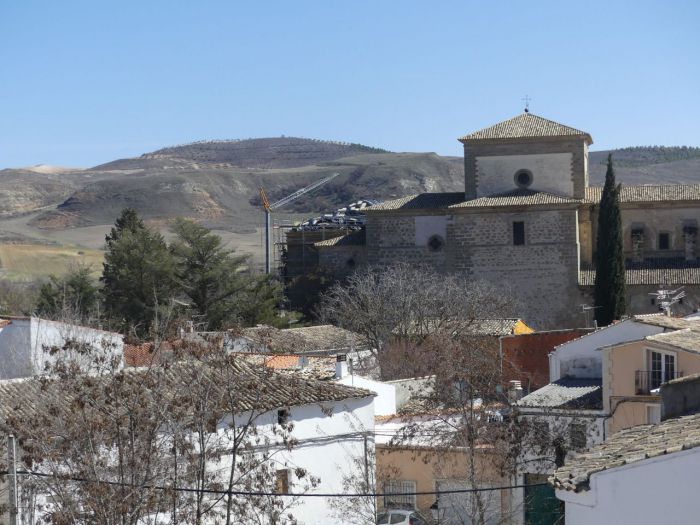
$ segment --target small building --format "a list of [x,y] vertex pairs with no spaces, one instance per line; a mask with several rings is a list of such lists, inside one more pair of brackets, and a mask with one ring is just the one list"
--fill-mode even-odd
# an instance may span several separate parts
[[56,356],[70,352],[76,357],[81,351],[80,347],[89,347],[121,361],[124,345],[121,334],[69,323],[49,320],[32,316],[30,317],[0,317],[0,379],[9,379],[33,376],[44,372],[46,366],[55,360]]
[[671,381],[661,387],[664,414],[674,416],[659,423],[632,427],[621,431],[584,453],[567,461],[565,466],[558,468],[549,480],[556,493],[556,497],[566,504],[565,518],[567,525],[634,523],[640,525],[666,523],[696,523],[700,514],[700,501],[697,496],[698,486],[697,473],[700,468],[700,390],[700,376],[696,375]]

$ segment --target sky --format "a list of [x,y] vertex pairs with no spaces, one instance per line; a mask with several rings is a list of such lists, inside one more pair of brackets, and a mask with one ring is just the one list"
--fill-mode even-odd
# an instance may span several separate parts
[[638,145],[700,145],[700,1],[684,1],[449,1],[376,0],[330,1],[189,1],[167,0],[71,1],[0,0],[0,168],[45,164],[86,167],[172,145],[199,140],[279,136],[283,135],[355,142],[396,151],[431,151],[447,155],[462,155],[458,137],[521,113],[528,94],[531,112],[592,133],[596,150]]

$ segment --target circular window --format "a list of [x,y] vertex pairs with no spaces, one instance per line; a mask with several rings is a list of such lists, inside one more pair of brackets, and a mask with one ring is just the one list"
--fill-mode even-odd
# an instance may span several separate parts
[[514,177],[514,182],[515,180],[516,185],[522,188],[527,188],[532,184],[533,178],[532,172],[526,169],[522,169],[517,171]]
[[434,235],[429,238],[427,245],[430,251],[435,252],[441,251],[444,245],[444,241],[442,237],[438,235]]

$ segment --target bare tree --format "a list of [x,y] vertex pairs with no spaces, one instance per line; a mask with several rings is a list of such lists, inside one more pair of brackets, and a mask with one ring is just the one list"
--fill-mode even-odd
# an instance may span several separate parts
[[420,345],[434,333],[468,333],[477,320],[510,316],[513,309],[513,299],[484,282],[476,282],[461,274],[442,274],[429,267],[404,264],[398,264],[387,268],[374,267],[352,274],[345,284],[336,284],[323,296],[319,309],[320,318],[362,335],[376,354],[382,367],[384,355],[393,343],[408,343]]
[[[3,412],[5,430],[18,436],[25,468],[36,473],[23,479],[22,493],[33,515],[25,518],[60,525],[69,523],[134,525],[148,523],[294,523],[289,510],[296,500],[276,495],[275,457],[294,448],[290,424],[270,425],[260,417],[276,409],[274,393],[281,387],[293,401],[297,378],[284,376],[268,382],[273,372],[252,366],[211,346],[187,345],[172,362],[144,369],[121,369],[121,357],[76,339],[45,350],[52,355],[45,375],[3,386],[3,397],[17,403]],[[295,492],[302,492],[319,482],[311,474],[297,468]],[[237,492],[266,493],[259,496],[241,496]],[[85,374],[85,359],[90,359],[90,374]]]

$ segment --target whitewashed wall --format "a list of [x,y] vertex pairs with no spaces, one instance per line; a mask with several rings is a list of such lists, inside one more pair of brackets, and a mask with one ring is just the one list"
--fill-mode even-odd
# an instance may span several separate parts
[[700,499],[697,492],[700,487],[697,474],[700,470],[700,448],[695,448],[687,451],[676,452],[594,474],[590,478],[590,490],[579,493],[556,491],[557,497],[565,502],[567,525],[612,524],[655,525],[664,524],[686,524],[697,523],[700,515]]
[[377,394],[374,400],[375,414],[377,416],[391,415],[396,414],[397,409],[396,388],[393,384],[373,380],[357,375],[347,375],[340,379],[336,380],[336,382],[346,385],[369,390]]
[[71,339],[90,344],[106,354],[123,357],[123,340],[121,335],[114,333],[32,317],[24,319],[12,319],[12,323],[0,329],[0,379],[9,379],[34,375],[42,373],[46,364],[58,358],[60,354],[51,356],[44,350],[54,346],[62,347],[66,341]]
[[664,328],[637,322],[629,319],[589,334],[558,346],[550,355],[550,381],[555,381],[565,376],[581,378],[602,378],[602,356],[598,349],[604,346],[642,339],[647,336],[662,332]]
[[[358,468],[355,459],[364,459],[365,449],[364,431],[368,434],[367,452],[371,454],[374,446],[373,440],[374,422],[374,397],[367,397],[339,402],[294,406],[289,408],[289,420],[295,425],[291,435],[299,442],[289,452],[282,447],[270,447],[276,451],[273,456],[276,470],[302,468],[312,475],[321,479],[319,485],[309,492],[318,493],[343,493],[343,477],[347,475],[363,476],[364,472]],[[329,499],[324,497],[303,497],[296,500],[290,511],[300,525],[321,525],[325,524],[342,525],[348,522],[333,515]],[[271,426],[277,424],[277,409],[257,417],[257,431],[271,436]],[[290,492],[300,492],[305,482],[290,475]],[[222,461],[222,468],[227,468],[231,459]],[[227,422],[221,422],[221,432],[227,426]],[[239,419],[245,420],[247,414],[242,414]]]

